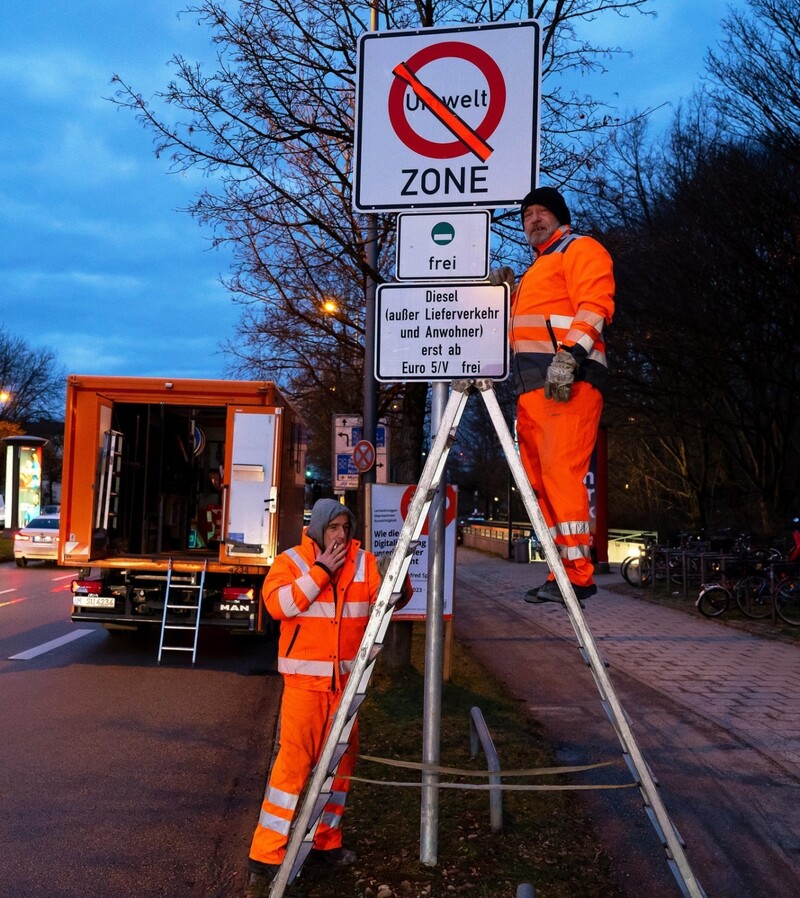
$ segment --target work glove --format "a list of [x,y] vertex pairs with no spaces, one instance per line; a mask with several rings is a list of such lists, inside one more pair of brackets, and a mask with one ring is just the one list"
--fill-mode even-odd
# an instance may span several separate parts
[[564,349],[559,349],[547,370],[544,387],[544,394],[546,399],[552,399],[559,402],[565,402],[569,401],[578,363],[571,353]]
[[504,283],[508,284],[510,290],[513,291],[515,284],[515,273],[510,267],[505,266],[489,271],[489,283],[493,286],[500,286]]

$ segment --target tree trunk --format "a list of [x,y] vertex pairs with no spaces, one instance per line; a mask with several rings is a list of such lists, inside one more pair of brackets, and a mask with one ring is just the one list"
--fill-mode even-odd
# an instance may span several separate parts
[[394,621],[388,626],[383,652],[388,669],[397,671],[406,669],[411,666],[411,650],[413,626],[413,621]]

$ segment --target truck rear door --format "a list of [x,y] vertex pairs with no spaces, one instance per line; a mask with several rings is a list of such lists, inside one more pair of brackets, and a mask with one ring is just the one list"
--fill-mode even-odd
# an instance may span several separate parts
[[112,471],[106,453],[107,442],[111,427],[114,405],[113,400],[98,394],[86,394],[79,410],[67,417],[71,431],[68,436],[69,452],[65,452],[65,464],[62,473],[62,499],[59,562],[84,562],[106,556],[111,513],[116,510],[115,499],[109,490],[102,489],[101,479]]
[[228,408],[224,480],[223,539],[220,545],[220,561],[229,564],[234,561],[244,564],[272,564],[276,553],[278,514],[278,491],[280,456],[280,445],[283,421],[280,408],[233,406]]

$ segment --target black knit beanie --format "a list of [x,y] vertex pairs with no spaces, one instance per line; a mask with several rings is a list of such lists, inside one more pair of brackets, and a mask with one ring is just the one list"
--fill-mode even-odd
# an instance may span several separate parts
[[560,193],[553,187],[540,187],[531,191],[523,200],[520,209],[520,214],[523,218],[526,208],[532,205],[540,205],[549,210],[557,219],[561,225],[571,225],[571,216],[568,208]]

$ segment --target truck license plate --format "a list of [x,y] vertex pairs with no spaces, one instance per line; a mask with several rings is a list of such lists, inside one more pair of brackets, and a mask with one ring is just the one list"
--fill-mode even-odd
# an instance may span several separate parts
[[113,596],[87,595],[73,595],[73,605],[79,607],[112,608],[115,606],[115,600]]

